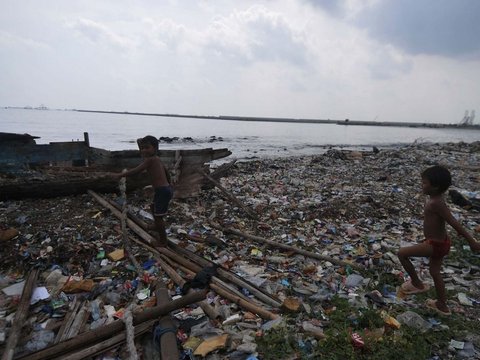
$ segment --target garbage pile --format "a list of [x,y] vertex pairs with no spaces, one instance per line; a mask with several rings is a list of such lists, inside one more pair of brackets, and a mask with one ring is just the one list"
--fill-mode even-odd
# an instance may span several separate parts
[[[148,212],[150,195],[139,190],[122,197],[117,194],[89,194],[60,198],[0,202],[0,352],[19,359],[87,358],[92,359],[305,359],[312,358],[419,359],[480,358],[480,256],[471,253],[466,242],[449,228],[454,244],[443,268],[452,316],[447,318],[431,312],[423,305],[427,297],[435,297],[433,286],[429,293],[407,296],[399,289],[406,276],[396,256],[398,247],[423,240],[422,223],[424,197],[421,193],[420,172],[427,167],[439,163],[451,169],[454,185],[445,197],[453,213],[480,241],[479,185],[480,181],[480,142],[469,144],[422,144],[374,151],[330,150],[316,156],[257,160],[235,164],[217,186],[194,198],[174,201],[167,217],[169,248],[155,249],[150,243],[156,232],[147,229],[152,220]],[[416,259],[424,280],[432,285],[426,259]]]

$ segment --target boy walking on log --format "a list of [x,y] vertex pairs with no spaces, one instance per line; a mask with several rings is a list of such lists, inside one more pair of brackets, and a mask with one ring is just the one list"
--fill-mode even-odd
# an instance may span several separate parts
[[406,294],[415,294],[425,292],[429,290],[429,286],[420,280],[414,267],[409,257],[429,257],[429,271],[433,279],[437,296],[437,300],[429,299],[426,302],[426,306],[431,309],[442,315],[450,315],[451,313],[447,305],[445,286],[441,273],[441,266],[444,258],[449,252],[451,244],[450,239],[446,231],[445,222],[453,227],[459,235],[463,236],[468,242],[472,251],[476,252],[480,250],[480,243],[473,238],[452,215],[444,200],[443,195],[451,184],[451,174],[447,169],[441,166],[434,166],[426,169],[421,175],[422,179],[422,189],[424,194],[428,196],[424,209],[424,223],[423,227],[425,239],[422,243],[412,246],[400,248],[398,254],[399,259],[407,273],[410,275],[410,280],[401,285],[401,289]]
[[117,178],[125,177],[147,171],[152,185],[154,189],[154,195],[153,202],[151,206],[151,211],[154,218],[155,228],[159,234],[156,247],[166,247],[168,242],[166,234],[165,225],[163,218],[167,213],[169,204],[173,196],[173,189],[170,183],[170,177],[163,163],[157,155],[159,141],[153,136],[149,135],[137,140],[140,152],[143,158],[143,162],[136,167],[127,171],[112,175]]

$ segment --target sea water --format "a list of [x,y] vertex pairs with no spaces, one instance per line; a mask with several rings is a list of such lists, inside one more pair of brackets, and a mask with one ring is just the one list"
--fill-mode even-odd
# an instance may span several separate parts
[[179,139],[169,143],[161,141],[160,148],[171,149],[229,148],[233,158],[242,159],[321,154],[329,147],[357,147],[364,148],[406,145],[415,142],[471,142],[480,140],[480,131],[467,129],[363,126],[324,124],[286,123],[270,122],[255,122],[209,119],[147,116],[50,110],[7,109],[1,108],[0,113],[0,132],[28,134],[40,137],[35,141],[39,144],[76,140],[83,140],[84,131],[89,133],[90,146],[112,150],[136,149],[136,139],[148,135]]

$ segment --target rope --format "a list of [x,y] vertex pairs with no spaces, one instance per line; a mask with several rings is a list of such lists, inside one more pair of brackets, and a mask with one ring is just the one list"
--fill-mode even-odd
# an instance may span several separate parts
[[129,306],[126,310],[124,314],[123,320],[125,324],[126,330],[126,339],[127,347],[129,354],[129,359],[132,360],[138,360],[137,350],[136,349],[134,339],[134,335],[133,318],[131,310],[131,306]]
[[119,182],[119,188],[121,195],[122,200],[123,198],[122,205],[121,228],[123,236],[123,244],[126,251],[129,257],[135,268],[137,275],[140,280],[137,287],[135,292],[133,301],[135,301],[136,297],[138,293],[142,288],[141,278],[143,274],[143,270],[135,258],[131,249],[127,231],[127,226],[126,226],[128,214],[127,216],[127,208],[126,185],[126,177],[122,177]]

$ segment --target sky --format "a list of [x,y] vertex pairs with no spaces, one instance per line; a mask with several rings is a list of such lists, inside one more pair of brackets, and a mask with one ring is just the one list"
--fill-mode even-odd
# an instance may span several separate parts
[[480,111],[480,0],[291,0],[243,1],[215,0],[76,0],[0,0],[0,106],[38,106],[42,104],[50,108],[83,109],[204,115],[225,115],[298,118],[455,123],[462,119],[466,110]]

